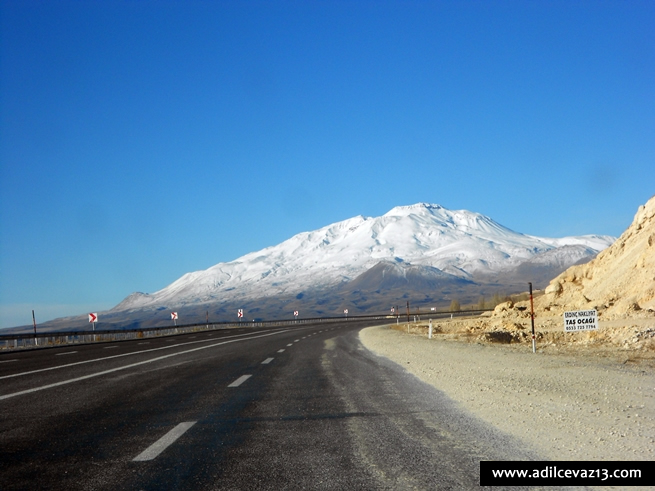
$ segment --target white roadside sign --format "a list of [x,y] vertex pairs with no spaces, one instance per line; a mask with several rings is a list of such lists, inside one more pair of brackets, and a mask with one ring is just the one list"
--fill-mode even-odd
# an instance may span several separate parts
[[564,312],[563,316],[564,320],[564,331],[567,332],[598,330],[598,325],[597,310],[586,310],[584,311],[576,311]]

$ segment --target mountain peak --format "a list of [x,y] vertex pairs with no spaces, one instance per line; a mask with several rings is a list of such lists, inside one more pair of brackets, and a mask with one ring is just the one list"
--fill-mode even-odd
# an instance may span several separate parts
[[156,305],[179,305],[232,300],[242,302],[249,298],[296,294],[300,292],[339,287],[351,281],[379,263],[405,262],[430,272],[440,271],[465,279],[484,276],[494,277],[541,253],[566,245],[578,244],[590,247],[593,254],[613,242],[612,238],[581,237],[557,239],[546,239],[517,233],[497,223],[487,216],[465,210],[451,211],[437,204],[419,203],[412,205],[395,207],[381,217],[358,216],[309,232],[303,232],[277,245],[244,256],[228,263],[220,263],[206,270],[186,274],[167,287],[155,293],[133,295],[117,307],[127,309]]
[[428,211],[430,212],[434,210],[441,210],[445,208],[437,204],[433,204],[421,202],[412,205],[398,206],[393,208],[383,216],[406,216],[413,213]]

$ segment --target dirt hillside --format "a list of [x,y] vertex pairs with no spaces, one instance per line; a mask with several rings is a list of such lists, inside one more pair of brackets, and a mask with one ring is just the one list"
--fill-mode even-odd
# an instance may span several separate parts
[[[640,358],[655,357],[655,196],[644,205],[640,206],[632,223],[616,242],[587,264],[573,266],[551,281],[546,290],[535,295],[534,301],[536,337],[540,349],[593,348],[637,352]],[[478,342],[531,343],[530,301],[516,302],[504,302],[481,318],[438,321],[433,322],[434,333]],[[563,311],[592,310],[598,311],[599,329],[595,331],[577,332],[564,332]],[[418,333],[427,333],[428,325],[424,323],[409,325],[409,330]]]
[[655,310],[655,196],[641,206],[636,214],[632,223],[613,245],[603,251],[593,260],[587,264],[571,267],[553,280],[545,290],[546,294],[537,304],[540,309],[560,313],[564,310],[588,309],[595,308],[606,318],[620,316],[643,310]]

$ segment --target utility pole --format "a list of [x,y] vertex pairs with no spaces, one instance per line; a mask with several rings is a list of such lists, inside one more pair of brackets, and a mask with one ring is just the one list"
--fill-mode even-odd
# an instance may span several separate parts
[[34,337],[35,345],[37,345],[38,347],[38,342],[36,334],[36,329],[35,314],[33,309],[32,311],[33,323],[34,333]]

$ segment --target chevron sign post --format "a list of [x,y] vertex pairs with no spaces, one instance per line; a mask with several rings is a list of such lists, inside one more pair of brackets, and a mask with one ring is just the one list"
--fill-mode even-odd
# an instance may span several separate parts
[[176,325],[176,321],[178,318],[178,313],[176,312],[171,312],[171,318],[174,322],[175,327]]
[[[96,313],[89,313],[88,315],[90,324],[91,323],[93,323],[93,328],[92,326],[93,331],[95,331],[96,323],[98,318],[98,314]],[[96,337],[94,333],[93,338],[94,343],[96,341]]]
[[239,322],[241,322],[241,320],[243,317],[243,309],[238,309],[238,314]]
[[98,317],[98,314],[96,313],[88,313],[89,323],[93,323],[93,331],[95,331],[95,328]]

